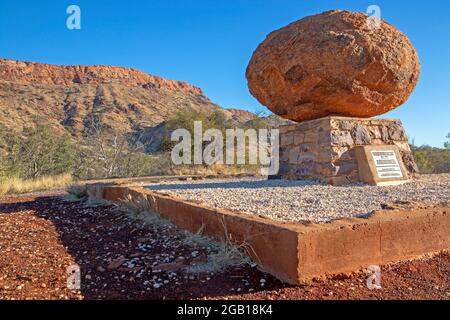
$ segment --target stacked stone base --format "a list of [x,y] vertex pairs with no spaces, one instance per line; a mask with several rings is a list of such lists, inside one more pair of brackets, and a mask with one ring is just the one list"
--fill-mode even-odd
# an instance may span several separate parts
[[280,170],[278,175],[270,177],[274,179],[291,179],[295,180],[306,179],[313,179],[336,185],[360,181],[355,151],[355,147],[359,146],[378,145],[382,146],[393,145],[399,149],[404,165],[410,176],[418,171],[408,141],[407,136],[400,120],[368,119],[340,117],[327,117],[319,119],[280,127]]

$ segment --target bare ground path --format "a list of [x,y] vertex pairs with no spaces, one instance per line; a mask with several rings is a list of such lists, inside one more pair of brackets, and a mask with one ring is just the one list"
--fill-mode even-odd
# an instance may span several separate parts
[[[105,205],[90,207],[81,203],[64,201],[56,194],[37,194],[18,197],[12,196],[0,197],[0,299],[304,299],[450,299],[450,256],[447,252],[430,259],[402,263],[382,268],[382,290],[372,291],[366,288],[366,275],[361,273],[315,282],[307,286],[294,287],[286,285],[250,266],[229,268],[220,273],[187,273],[182,267],[202,262],[213,249],[206,246],[193,246],[182,243],[179,229],[158,226],[149,227],[127,217],[112,206]],[[80,265],[82,276],[82,287],[80,291],[69,290],[66,285],[66,268],[74,264]]]

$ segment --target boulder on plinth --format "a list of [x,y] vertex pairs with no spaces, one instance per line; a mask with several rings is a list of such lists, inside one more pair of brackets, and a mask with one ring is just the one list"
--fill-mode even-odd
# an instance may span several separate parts
[[369,18],[366,14],[344,11],[330,11],[320,14],[304,18],[270,34],[267,38],[255,51],[247,69],[247,78],[250,91],[259,101],[273,112],[285,118],[298,122],[326,117],[332,115],[367,118],[383,114],[396,108],[406,101],[416,86],[420,73],[420,63],[416,51],[406,36],[393,26],[381,20],[378,28],[373,28],[373,24],[368,23]]

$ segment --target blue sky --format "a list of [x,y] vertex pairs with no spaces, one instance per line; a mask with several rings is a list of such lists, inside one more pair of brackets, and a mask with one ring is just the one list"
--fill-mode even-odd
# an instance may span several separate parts
[[[407,34],[417,49],[422,63],[422,73],[419,85],[407,103],[382,117],[387,118],[401,118],[410,137],[415,139],[416,143],[442,146],[450,129],[450,37],[450,1],[378,0],[371,1],[355,0],[330,1],[304,0],[140,0],[117,1],[105,0],[56,0],[26,1],[0,0],[0,57],[22,60],[70,65],[83,64],[115,65],[135,68],[167,78],[183,80],[201,87],[212,100],[226,108],[239,108],[255,111],[266,110],[248,92],[245,76],[245,70],[253,51],[268,33],[305,16],[332,9],[342,9],[365,12],[368,6],[374,4],[380,6],[383,18]],[[66,8],[72,4],[80,6],[82,13],[82,30],[69,31],[66,27]]]

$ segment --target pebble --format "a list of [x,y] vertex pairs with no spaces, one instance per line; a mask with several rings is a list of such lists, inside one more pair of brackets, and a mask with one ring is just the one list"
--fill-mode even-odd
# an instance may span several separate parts
[[215,179],[206,181],[178,182],[175,186],[172,182],[150,185],[146,187],[155,190],[163,190],[190,201],[201,202],[212,207],[221,208],[269,217],[275,220],[299,222],[304,221],[319,223],[325,223],[337,219],[353,217],[357,216],[362,217],[369,215],[373,211],[382,209],[383,205],[400,201],[405,202],[411,201],[429,203],[450,202],[450,174],[443,174],[439,175],[425,175],[411,183],[398,186],[379,187],[360,184],[355,184],[344,186],[332,186],[313,181],[266,180],[254,178],[236,179]]

